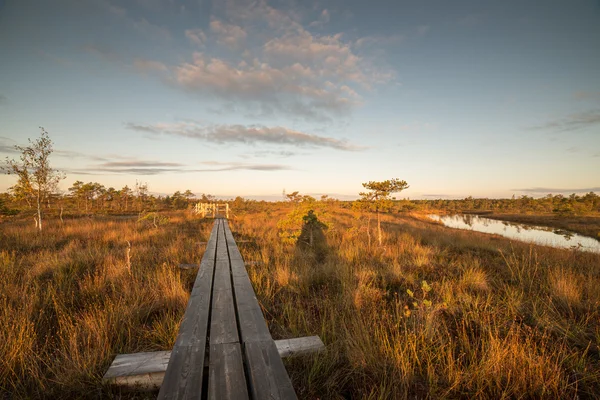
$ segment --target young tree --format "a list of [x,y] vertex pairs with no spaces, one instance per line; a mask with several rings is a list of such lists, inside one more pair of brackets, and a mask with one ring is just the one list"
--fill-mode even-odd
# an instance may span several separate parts
[[393,198],[390,194],[400,192],[408,188],[408,184],[403,180],[395,179],[378,182],[376,181],[370,181],[362,184],[365,189],[369,190],[369,192],[363,192],[359,193],[362,200],[370,203],[375,210],[377,214],[378,241],[380,246],[382,245],[382,238],[380,220],[380,213],[387,210],[391,207]]
[[18,192],[25,194],[35,200],[37,209],[37,217],[35,217],[37,227],[40,232],[42,231],[42,203],[55,191],[60,180],[65,178],[64,173],[51,168],[49,158],[53,150],[53,144],[46,130],[41,126],[41,137],[33,142],[30,138],[28,146],[20,146],[16,145],[15,149],[21,153],[20,160],[6,159],[6,164],[3,170],[8,174],[15,174],[18,178],[18,183],[12,188]]

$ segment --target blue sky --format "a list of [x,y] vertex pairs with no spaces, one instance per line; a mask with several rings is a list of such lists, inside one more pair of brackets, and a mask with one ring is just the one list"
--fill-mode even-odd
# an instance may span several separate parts
[[[549,193],[600,190],[600,1],[314,1],[61,0],[53,1],[0,1],[0,156],[16,157],[11,148],[39,135],[39,126],[44,126],[55,143],[54,166],[68,173],[60,188],[66,190],[75,180],[94,181],[117,188],[147,181],[151,192],[168,193],[184,189],[228,197],[280,198],[282,190],[344,198],[355,197],[367,180],[404,179],[411,185],[400,198],[479,197],[541,196]],[[2,192],[15,183],[13,176],[0,176]]]

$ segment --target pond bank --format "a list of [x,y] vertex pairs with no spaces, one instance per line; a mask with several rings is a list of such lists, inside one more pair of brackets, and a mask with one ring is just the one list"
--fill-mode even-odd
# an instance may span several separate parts
[[600,216],[578,216],[568,217],[549,214],[545,215],[541,214],[534,215],[526,214],[509,214],[482,212],[475,212],[474,214],[483,216],[492,219],[513,222],[517,222],[532,225],[553,227],[566,230],[577,233],[600,240]]

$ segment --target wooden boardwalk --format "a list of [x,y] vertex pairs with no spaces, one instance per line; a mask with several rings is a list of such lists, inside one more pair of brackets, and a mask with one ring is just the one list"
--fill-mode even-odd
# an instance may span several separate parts
[[241,255],[226,220],[217,218],[214,224],[174,347],[171,353],[158,399],[297,399],[296,395],[277,348],[268,329],[250,281]]

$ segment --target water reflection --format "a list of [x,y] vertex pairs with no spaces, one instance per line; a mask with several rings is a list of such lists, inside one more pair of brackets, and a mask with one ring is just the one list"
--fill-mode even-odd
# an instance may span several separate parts
[[430,218],[441,222],[446,226],[454,228],[472,230],[486,233],[497,234],[513,239],[561,248],[576,248],[585,251],[596,252],[600,253],[600,242],[594,239],[561,229],[547,227],[526,225],[518,223],[506,221],[501,221],[470,214],[455,215],[429,215]]

